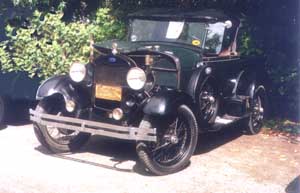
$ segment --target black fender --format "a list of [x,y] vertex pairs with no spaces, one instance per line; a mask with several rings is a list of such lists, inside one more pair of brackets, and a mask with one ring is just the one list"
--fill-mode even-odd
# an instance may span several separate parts
[[185,93],[181,91],[175,90],[169,90],[165,89],[160,91],[150,98],[146,104],[143,109],[143,111],[146,115],[155,116],[171,116],[175,114],[177,110],[177,109],[180,105],[184,104],[188,106],[193,110],[193,101],[192,97]]
[[246,70],[242,70],[238,75],[236,79],[236,84],[234,89],[232,93],[234,95],[246,95],[250,96],[252,92],[253,95],[254,90],[252,89],[255,89],[257,83],[256,79],[257,80],[256,72],[253,71],[248,69],[244,69]]
[[265,112],[265,116],[268,117],[270,112],[269,111],[269,103],[266,89],[265,88],[263,85],[257,84],[254,82],[250,84],[248,91],[248,95],[250,99],[249,103],[250,107],[253,105],[253,99],[256,93],[260,93],[261,95],[262,96],[263,96],[262,100]]
[[266,97],[266,90],[264,86],[262,85],[258,85],[254,82],[250,84],[248,91],[248,97],[249,95],[250,99],[253,99],[255,94],[255,93],[260,92],[262,92],[264,97]]
[[61,95],[64,99],[66,101],[70,100],[74,101],[77,105],[80,104],[80,106],[85,106],[87,102],[87,94],[86,92],[82,92],[82,90],[79,90],[78,85],[71,80],[67,75],[62,75],[58,76],[55,76],[48,79],[41,84],[37,91],[36,98],[37,100],[41,100],[45,98],[57,95]]
[[204,83],[209,80],[213,82],[216,87],[216,88],[219,93],[219,86],[220,85],[216,84],[216,80],[213,74],[207,74],[204,70],[208,67],[214,70],[215,69],[211,66],[202,66],[193,72],[193,74],[192,74],[186,89],[186,93],[191,96],[194,101],[196,101],[197,94],[199,90],[203,87]]
[[206,68],[202,67],[194,71],[191,77],[187,86],[186,91],[189,95],[193,97],[194,101],[196,99],[196,95],[197,89],[199,86],[198,84],[202,82],[203,82],[203,80],[207,77],[204,74],[204,69]]

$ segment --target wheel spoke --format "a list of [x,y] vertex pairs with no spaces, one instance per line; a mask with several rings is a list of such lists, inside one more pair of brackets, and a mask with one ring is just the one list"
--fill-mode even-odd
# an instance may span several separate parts
[[172,143],[164,143],[164,144],[160,146],[155,148],[155,149],[152,150],[152,152],[155,152],[160,150],[166,147]]
[[162,156],[164,151],[162,150],[164,149],[159,149],[159,150],[154,152],[153,155],[154,159],[157,160],[161,160],[158,158],[161,158],[161,154]]
[[204,103],[202,107],[201,106],[201,111],[202,111],[207,108],[207,107],[209,104],[209,103],[205,101],[205,105]]

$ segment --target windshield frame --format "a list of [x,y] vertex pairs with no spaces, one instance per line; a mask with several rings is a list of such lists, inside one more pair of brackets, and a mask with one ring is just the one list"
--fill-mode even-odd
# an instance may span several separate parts
[[131,40],[131,36],[133,32],[133,27],[132,27],[134,19],[135,20],[151,21],[164,22],[176,22],[193,23],[200,23],[206,25],[208,24],[204,22],[199,22],[192,20],[179,20],[167,18],[168,19],[158,19],[150,18],[152,19],[146,18],[148,19],[134,18],[130,18],[128,28],[127,38],[127,41],[132,42],[157,42],[174,43],[183,44],[189,46],[195,47],[196,48],[200,48],[202,49],[204,45],[203,42],[205,42],[206,34],[207,33],[206,31],[204,37],[201,41],[201,46],[196,46],[191,43],[189,43],[186,41],[179,41],[173,40],[175,41],[157,40],[156,39],[150,40],[143,40],[133,41]]
[[[205,22],[203,21],[182,19],[181,20],[177,19],[165,18],[163,19],[159,18],[137,18],[133,17],[129,19],[128,31],[127,36],[127,41],[132,42],[159,42],[169,43],[180,44],[204,50],[204,52],[211,54],[218,54],[221,52],[223,45],[224,38],[226,30],[225,26],[222,32],[218,47],[222,48],[220,49],[214,48],[215,52],[211,52],[206,49],[205,48],[206,44],[208,40],[207,38],[208,36],[208,29],[209,25],[213,25],[217,23],[223,23],[222,21],[210,22]],[[193,45],[193,43],[189,43],[188,41],[181,41],[173,40],[175,41],[159,40],[142,40],[132,41],[131,37],[133,32],[133,22],[136,20],[141,20],[147,22],[147,21],[152,22],[150,21],[167,22],[176,22],[195,23],[200,23],[204,25],[205,27],[205,33],[203,37],[200,41],[201,41],[201,46]]]

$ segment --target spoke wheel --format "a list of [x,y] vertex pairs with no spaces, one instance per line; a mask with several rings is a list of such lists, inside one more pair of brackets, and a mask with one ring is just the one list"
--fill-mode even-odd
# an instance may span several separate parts
[[[34,129],[35,133],[38,139],[42,145],[52,152],[56,153],[60,153],[74,151],[78,150],[89,138],[90,134],[75,131],[66,129],[49,126],[42,125],[34,123]],[[62,101],[45,99],[45,100],[40,101],[35,110],[41,113],[45,113],[60,116],[64,116],[82,118],[82,114],[76,113],[72,114],[65,111],[64,108],[64,104]]]
[[264,108],[262,106],[262,101],[260,97],[261,96],[257,96],[254,100],[254,104],[253,111],[251,115],[252,117],[252,121],[253,127],[258,128],[262,125],[262,122],[264,118]]
[[217,115],[219,103],[219,101],[216,89],[212,83],[211,81],[207,80],[202,87],[199,92],[198,97],[198,105],[199,109],[198,109],[201,120],[205,123],[210,124],[214,123],[215,120]]
[[257,91],[254,96],[250,104],[251,104],[250,111],[250,116],[247,120],[247,132],[252,135],[256,134],[260,132],[263,125],[264,118],[265,108],[263,93]]
[[187,106],[183,105],[178,108],[178,112],[176,117],[168,123],[164,124],[160,121],[158,124],[153,120],[146,118],[142,121],[141,126],[145,126],[145,123],[152,127],[156,125],[159,133],[158,136],[158,141],[155,143],[147,143],[139,142],[137,146],[137,152],[141,160],[149,171],[157,175],[164,175],[176,172],[184,168],[188,164],[189,160],[193,153],[195,149],[197,143],[198,131],[197,123],[195,117],[190,109]]
[[[70,143],[79,133],[80,132],[76,131],[60,128],[55,127],[51,126],[45,126],[49,135],[49,138],[50,136],[52,140],[59,144],[63,144],[66,145]],[[80,117],[77,115],[72,114],[70,113],[60,111],[62,110],[57,110],[57,108],[52,108],[50,110],[49,108],[48,114],[50,114],[59,116],[76,117]],[[54,109],[54,111],[52,110]]]
[[160,143],[158,144],[153,145],[153,149],[151,151],[151,156],[155,162],[162,165],[169,166],[175,163],[183,157],[188,147],[190,142],[188,138],[191,134],[190,130],[188,128],[186,120],[185,121],[183,117],[177,117],[175,121],[171,124],[168,127],[166,132],[161,139]]

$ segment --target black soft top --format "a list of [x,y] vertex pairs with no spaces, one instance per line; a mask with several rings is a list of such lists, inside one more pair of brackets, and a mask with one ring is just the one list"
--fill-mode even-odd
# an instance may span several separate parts
[[136,12],[129,14],[129,18],[149,19],[164,20],[170,20],[168,19],[177,20],[191,20],[209,22],[215,22],[228,20],[233,19],[233,20],[237,20],[237,18],[228,15],[221,11],[212,9],[202,10],[180,9],[167,9],[155,8],[157,9],[152,9],[144,10]]

